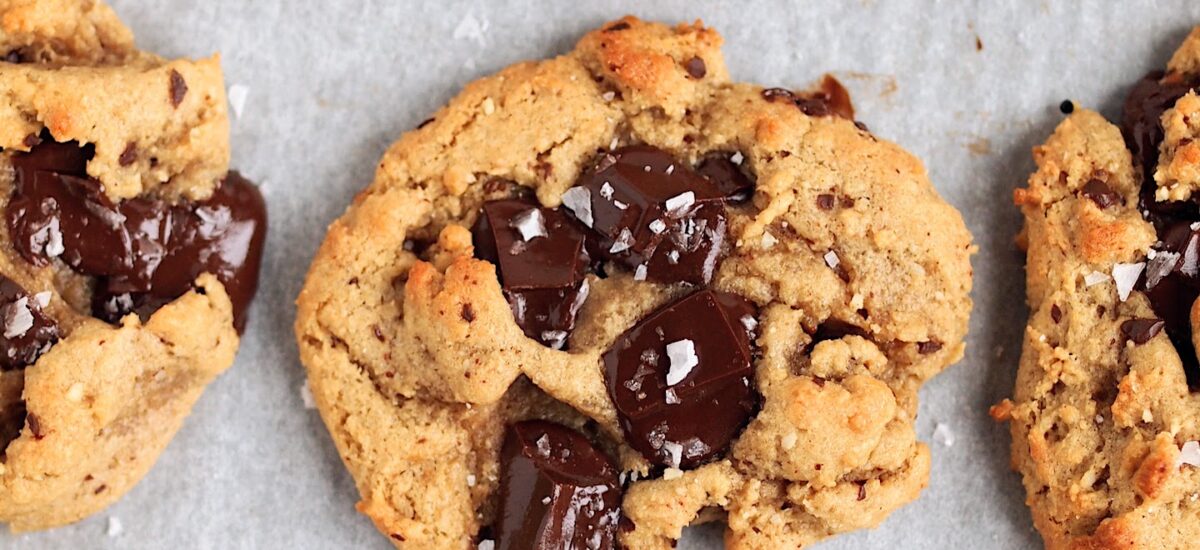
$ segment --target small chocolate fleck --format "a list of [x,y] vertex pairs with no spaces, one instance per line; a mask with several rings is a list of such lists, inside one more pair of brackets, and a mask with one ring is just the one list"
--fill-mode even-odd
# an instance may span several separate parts
[[1159,333],[1165,327],[1165,323],[1162,319],[1148,318],[1135,318],[1124,321],[1121,325],[1120,329],[1125,339],[1132,341],[1137,345],[1141,345],[1146,343]]
[[436,120],[433,116],[424,120],[420,123],[417,125],[417,129],[420,129],[425,127],[430,124]]
[[172,69],[170,73],[169,85],[170,99],[173,107],[178,108],[182,102],[188,90],[188,87],[182,75],[177,70]]
[[19,64],[25,62],[26,60],[24,56],[19,49],[13,49],[8,52],[4,57],[4,61],[13,64]]
[[867,125],[863,122],[855,120],[854,125],[860,130],[869,133],[870,131],[868,125]]
[[469,303],[463,303],[460,314],[462,319],[469,323],[473,322],[476,318],[476,315],[472,305]]
[[405,538],[402,534],[398,533],[392,533],[391,532],[390,537],[398,541],[399,541],[403,542],[407,540]]
[[31,148],[39,145],[42,141],[41,137],[35,133],[29,133],[23,140],[23,144],[27,147]]
[[862,501],[866,499],[867,495],[865,487],[865,482],[859,482],[859,487],[857,500]]
[[1057,304],[1053,304],[1050,311],[1051,317],[1054,323],[1057,324],[1061,321],[1062,316],[1062,312],[1060,308]]
[[136,160],[137,152],[137,147],[135,142],[129,142],[123,151],[119,156],[118,161],[120,166],[129,166]]
[[835,199],[834,195],[830,194],[820,194],[817,198],[817,206],[822,210],[830,210],[834,207],[835,203]]
[[618,528],[621,533],[627,533],[632,532],[636,529],[636,525],[634,522],[624,515],[619,518]]
[[372,325],[373,335],[381,342],[385,342],[385,337],[381,329],[378,325]]
[[604,32],[613,32],[626,30],[630,28],[630,23],[623,21],[614,24],[606,28]]
[[1081,192],[1103,210],[1113,206],[1123,203],[1121,195],[1113,190],[1103,181],[1096,178],[1091,178],[1083,187]]
[[684,65],[686,70],[690,76],[696,79],[701,79],[705,77],[707,73],[705,61],[696,55],[690,59],[686,61]]
[[1073,102],[1070,100],[1065,100],[1061,102],[1059,108],[1062,114],[1069,114],[1073,113],[1075,107]]
[[94,490],[94,494],[99,494],[103,492],[107,489],[107,485],[106,484],[102,484]]
[[976,51],[982,51],[984,48],[981,38],[977,34],[975,38]]
[[932,340],[918,343],[918,353],[925,355],[935,353],[943,348],[943,344],[936,340]]
[[45,434],[40,423],[40,419],[33,413],[29,412],[26,417],[27,422],[30,430],[35,439],[40,440],[44,438]]

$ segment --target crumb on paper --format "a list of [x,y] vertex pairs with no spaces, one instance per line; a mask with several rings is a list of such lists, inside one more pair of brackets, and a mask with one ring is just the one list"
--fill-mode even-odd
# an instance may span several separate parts
[[468,40],[476,42],[477,45],[484,46],[486,41],[485,36],[490,24],[486,19],[482,20],[477,19],[473,14],[468,13],[459,23],[455,28],[452,34],[453,38],[457,40]]

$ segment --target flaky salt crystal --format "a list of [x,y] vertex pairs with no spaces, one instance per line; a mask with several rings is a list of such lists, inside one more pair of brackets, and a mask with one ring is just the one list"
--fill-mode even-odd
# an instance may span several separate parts
[[592,227],[594,221],[592,212],[591,197],[590,191],[586,188],[582,187],[573,187],[564,192],[562,199],[562,204],[571,211],[579,221],[588,227]]
[[629,249],[635,243],[631,231],[627,228],[622,228],[617,238],[613,243],[609,251],[611,253],[619,253]]
[[249,87],[239,84],[234,84],[229,87],[227,96],[231,108],[236,118],[241,119],[245,104],[248,97]]
[[21,337],[27,333],[29,329],[33,327],[34,319],[29,306],[29,301],[28,297],[21,297],[4,308],[4,326],[3,337],[9,339]]
[[1124,302],[1129,296],[1145,266],[1144,262],[1130,264],[1122,263],[1113,264],[1112,276],[1116,284],[1119,300]]
[[666,347],[670,365],[666,378],[667,386],[673,386],[683,380],[698,363],[698,359],[693,340],[685,339],[669,343]]
[[1089,287],[1110,280],[1110,276],[1104,273],[1094,271],[1084,276],[1085,286]]
[[840,259],[834,251],[830,250],[822,257],[829,268],[833,269],[837,269],[840,263]]
[[667,199],[665,206],[670,213],[677,213],[691,206],[695,201],[695,195],[693,191],[688,191]]
[[529,241],[535,238],[547,236],[544,216],[540,209],[533,208],[526,211],[519,213],[512,218],[510,225],[520,233],[522,240]]

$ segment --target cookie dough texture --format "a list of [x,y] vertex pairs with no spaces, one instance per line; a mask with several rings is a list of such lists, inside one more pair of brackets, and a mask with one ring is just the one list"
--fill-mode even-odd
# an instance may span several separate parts
[[[1033,150],[1038,170],[1030,177],[1028,187],[1015,191],[1015,199],[1024,214],[1028,245],[1027,284],[1030,311],[1014,398],[992,410],[997,417],[1011,419],[1013,465],[1022,475],[1036,525],[1050,549],[1166,549],[1191,547],[1200,537],[1200,469],[1179,464],[1180,446],[1200,438],[1200,396],[1189,391],[1178,353],[1163,330],[1143,345],[1126,342],[1119,328],[1126,319],[1156,317],[1144,294],[1134,291],[1122,302],[1112,274],[1115,264],[1143,262],[1158,237],[1136,208],[1141,181],[1118,128],[1093,111],[1080,110],[1063,121],[1045,144]],[[1195,95],[1190,95],[1162,117],[1167,132],[1157,173],[1179,172],[1180,152],[1190,147],[1168,137],[1181,131],[1179,110],[1194,109]],[[1104,209],[1080,191],[1092,179],[1100,179],[1124,201]],[[1194,33],[1172,61],[1172,68],[1199,66],[1200,35]]]
[[[362,496],[358,508],[401,548],[468,548],[491,519],[504,424],[531,417],[552,419],[592,433],[629,475],[622,509],[635,528],[620,535],[630,549],[670,549],[685,526],[702,521],[725,520],[727,547],[745,549],[795,548],[843,531],[875,526],[891,511],[916,497],[929,477],[929,450],[915,439],[913,424],[920,384],[962,356],[970,299],[972,243],[958,213],[937,197],[918,159],[841,118],[807,116],[791,102],[766,100],[759,86],[730,82],[720,51],[721,36],[698,23],[670,27],[627,18],[586,35],[572,52],[555,59],[518,64],[469,85],[431,120],[400,138],[381,160],[374,181],[330,227],[299,297],[296,334],[317,405]],[[551,350],[524,336],[501,293],[493,265],[473,258],[469,228],[482,201],[507,195],[507,181],[533,189],[541,203],[554,208],[597,151],[632,143],[649,143],[694,164],[710,151],[741,152],[758,185],[751,205],[729,208],[732,247],[712,286],[745,296],[761,307],[755,379],[763,407],[723,460],[649,480],[646,462],[623,443],[598,357],[635,321],[688,289],[635,281],[624,271],[589,280],[591,290],[569,342],[569,352]],[[814,345],[812,334],[835,319],[859,328],[863,336],[834,334]],[[705,74],[698,78],[685,68],[702,59]]]
[[[30,294],[52,292],[47,311],[65,335],[50,351],[24,370],[0,372],[0,421],[18,423],[15,439],[0,439],[0,520],[16,531],[41,529],[76,521],[111,504],[132,487],[152,466],[208,383],[231,365],[238,342],[228,297],[218,280],[205,274],[197,281],[198,288],[159,310],[143,324],[132,314],[116,327],[90,317],[90,282],[57,261],[39,269],[22,259],[13,246],[5,224],[0,224],[0,273],[18,283]],[[12,152],[30,149],[25,137],[47,130],[58,141],[76,140],[96,147],[87,172],[103,182],[111,199],[147,194],[208,195],[227,170],[228,143],[223,85],[217,59],[169,62],[133,49],[132,36],[105,4],[87,0],[0,1],[0,52],[13,52],[0,66],[0,148],[0,196],[7,200],[13,189]],[[176,106],[171,99],[171,72],[177,72],[189,89]],[[138,160],[124,165],[117,159],[132,143]]]

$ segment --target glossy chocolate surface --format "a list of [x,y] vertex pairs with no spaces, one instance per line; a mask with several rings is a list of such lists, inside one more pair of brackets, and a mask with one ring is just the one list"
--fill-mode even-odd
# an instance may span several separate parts
[[584,234],[575,222],[556,209],[543,208],[531,200],[511,199],[486,202],[473,229],[476,256],[496,264],[500,283],[518,324],[528,336],[558,350],[565,348],[567,336],[574,327],[576,314],[588,295],[585,278],[589,260],[584,244]]
[[[573,188],[564,195],[564,205],[572,210],[582,223],[594,231],[596,238],[590,242],[593,256],[619,263],[636,273],[641,269],[649,280],[667,283],[682,282],[703,286],[711,280],[723,256],[727,230],[724,201],[725,196],[717,185],[700,175],[665,151],[649,146],[640,145],[622,148],[600,155],[590,168],[585,170]],[[578,201],[586,201],[590,204],[586,216],[579,211]]]
[[33,296],[29,294],[20,285],[8,278],[0,275],[0,371],[17,370],[33,364],[41,355],[48,351],[61,336],[57,323],[44,313],[42,301],[50,300],[50,293]]
[[620,515],[621,491],[614,464],[582,435],[562,425],[540,420],[518,422],[509,428],[501,454],[500,500],[493,531],[497,550],[532,550],[586,549],[607,550],[616,548],[616,533]]
[[[624,333],[602,357],[610,396],[615,405],[627,442],[653,463],[670,467],[691,468],[723,452],[749,420],[757,406],[757,396],[751,385],[752,367],[751,343],[756,322],[754,305],[740,297],[711,290],[701,290],[655,310]],[[672,366],[671,348],[682,344],[692,352],[685,359],[694,359],[694,367],[676,370],[674,375],[685,374],[671,384]]]
[[12,160],[16,176],[15,191],[5,214],[14,245],[25,260],[40,266],[57,257],[79,273],[98,278],[93,297],[93,316],[112,322],[133,311],[144,317],[193,288],[194,279],[203,272],[213,273],[223,284],[233,304],[236,328],[243,330],[246,310],[256,290],[266,227],[266,209],[258,189],[235,172],[230,172],[207,201],[172,204],[159,199],[140,197],[113,203],[104,195],[102,184],[84,173],[90,150],[74,144],[45,141],[27,153],[16,153]]

